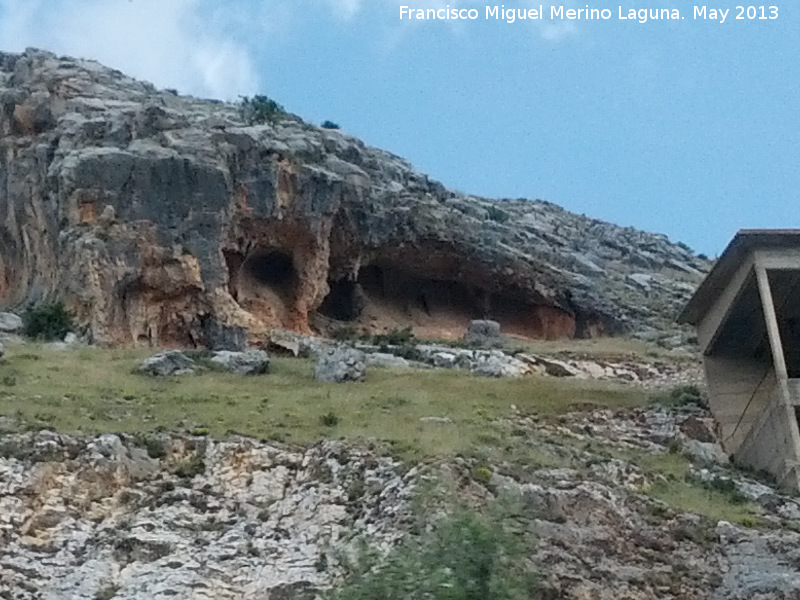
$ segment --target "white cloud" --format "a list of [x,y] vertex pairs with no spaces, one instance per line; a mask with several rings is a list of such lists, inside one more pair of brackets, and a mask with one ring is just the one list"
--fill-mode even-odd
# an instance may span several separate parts
[[162,87],[176,88],[183,92],[231,100],[241,94],[251,94],[259,89],[259,81],[251,54],[246,45],[225,32],[225,23],[219,20],[219,13],[203,11],[205,0],[47,0],[0,0],[0,47],[7,50],[20,50],[31,45],[63,54],[91,58]]

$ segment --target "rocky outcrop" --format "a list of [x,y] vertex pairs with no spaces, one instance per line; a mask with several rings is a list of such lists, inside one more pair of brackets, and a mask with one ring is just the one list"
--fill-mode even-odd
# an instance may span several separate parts
[[218,443],[200,438],[150,438],[139,441],[108,434],[85,442],[47,432],[2,440],[0,463],[0,596],[22,600],[173,597],[258,599],[267,598],[292,598],[305,589],[327,585],[339,559],[337,552],[359,533],[381,546],[397,538],[414,486],[394,461],[335,443],[325,443],[302,451],[245,441]]
[[[202,437],[105,435],[80,438],[48,432],[6,433],[10,421],[0,416],[0,597],[24,600],[173,597],[258,599],[306,597],[301,593],[327,588],[342,575],[342,559],[363,540],[382,552],[443,509],[442,501],[474,504],[501,498],[514,503],[514,527],[529,530],[537,539],[531,559],[540,581],[540,597],[570,600],[738,600],[796,598],[800,590],[800,502],[726,466],[695,467],[685,476],[700,485],[691,496],[700,510],[736,512],[737,507],[748,507],[749,523],[737,523],[676,508],[651,495],[653,490],[683,485],[672,473],[641,467],[664,459],[667,464],[697,426],[687,421],[709,419],[701,408],[689,406],[678,409],[601,410],[566,414],[552,422],[524,413],[503,417],[509,432],[506,442],[534,453],[524,462],[507,454],[502,461],[478,469],[473,459],[457,458],[411,467],[372,448],[340,442],[325,442],[302,448],[236,438],[220,442]],[[445,428],[457,427],[446,415],[423,419]],[[444,483],[444,501],[435,492],[435,482]],[[703,489],[725,491],[734,502]]]
[[537,201],[491,201],[455,193],[416,171],[403,160],[338,131],[316,128],[289,114],[274,124],[246,126],[234,105],[177,96],[90,61],[58,57],[43,51],[29,50],[22,54],[0,54],[0,304],[9,308],[56,297],[64,300],[92,339],[104,343],[197,346],[234,350],[263,340],[272,326],[306,332],[333,319],[375,329],[412,325],[423,335],[458,338],[472,318],[490,318],[500,322],[505,332],[532,337],[557,338],[637,331],[659,335],[693,289],[709,262],[664,238],[571,214],[551,204]]

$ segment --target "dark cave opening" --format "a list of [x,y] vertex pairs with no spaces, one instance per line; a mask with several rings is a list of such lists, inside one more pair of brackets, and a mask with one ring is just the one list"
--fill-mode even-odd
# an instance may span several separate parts
[[231,295],[237,302],[239,298],[238,281],[239,271],[244,260],[243,256],[240,252],[223,250],[223,255],[228,271],[228,290]]
[[242,271],[250,280],[270,287],[283,294],[291,291],[297,279],[297,273],[291,256],[281,251],[271,251],[267,252],[258,252],[251,255],[245,260],[242,266]]
[[401,265],[374,263],[361,269],[357,282],[361,287],[365,304],[365,313],[371,313],[381,319],[386,316],[402,323],[409,323],[423,331],[451,335],[464,329],[470,320],[486,318],[498,321],[504,333],[535,339],[550,339],[573,338],[576,333],[575,316],[569,312],[554,306],[535,302],[525,290],[509,289],[488,292],[485,288],[450,279],[438,279],[404,269]]
[[357,281],[366,298],[393,307],[399,312],[420,318],[453,318],[467,321],[483,316],[480,306],[480,291],[460,282],[444,279],[428,278],[405,270],[401,267],[377,264],[371,264],[361,269]]
[[354,281],[348,280],[329,281],[330,291],[319,308],[319,312],[323,315],[336,320],[345,321],[355,321],[360,316],[364,306],[364,300],[360,284]]

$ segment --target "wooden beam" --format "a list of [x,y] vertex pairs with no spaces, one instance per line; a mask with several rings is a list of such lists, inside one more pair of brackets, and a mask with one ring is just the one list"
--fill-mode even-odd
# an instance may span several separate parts
[[782,248],[780,249],[761,249],[757,251],[758,255],[758,261],[766,270],[800,270],[800,249],[796,248]]
[[773,357],[773,362],[777,379],[784,391],[784,398],[788,401],[789,394],[788,389],[788,373],[773,300],[766,269],[756,259],[755,271],[771,349]]

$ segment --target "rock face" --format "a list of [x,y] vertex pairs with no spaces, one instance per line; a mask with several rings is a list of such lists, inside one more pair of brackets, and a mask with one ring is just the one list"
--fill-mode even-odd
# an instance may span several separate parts
[[61,58],[43,51],[29,50],[22,54],[0,54],[0,305],[14,307],[45,299],[63,299],[92,341],[107,343],[194,346],[238,350],[264,339],[272,326],[308,333],[317,316],[373,327],[412,326],[430,336],[461,337],[470,319],[490,318],[499,322],[506,333],[545,338],[591,336],[628,331],[663,332],[710,263],[664,238],[574,215],[548,203],[536,201],[490,201],[451,192],[394,155],[370,147],[340,131],[321,129],[288,115],[274,124],[246,126],[234,105],[177,96],[90,61]]
[[45,431],[15,439],[28,455],[0,459],[0,596],[24,600],[44,600],[113,598],[135,600],[158,597],[260,600],[266,598],[299,598],[302,590],[327,584],[338,559],[336,552],[356,533],[384,546],[396,539],[414,484],[401,476],[398,463],[330,442],[299,451],[247,441],[218,443],[202,439],[153,439],[148,442],[149,452],[111,434],[85,443]]

